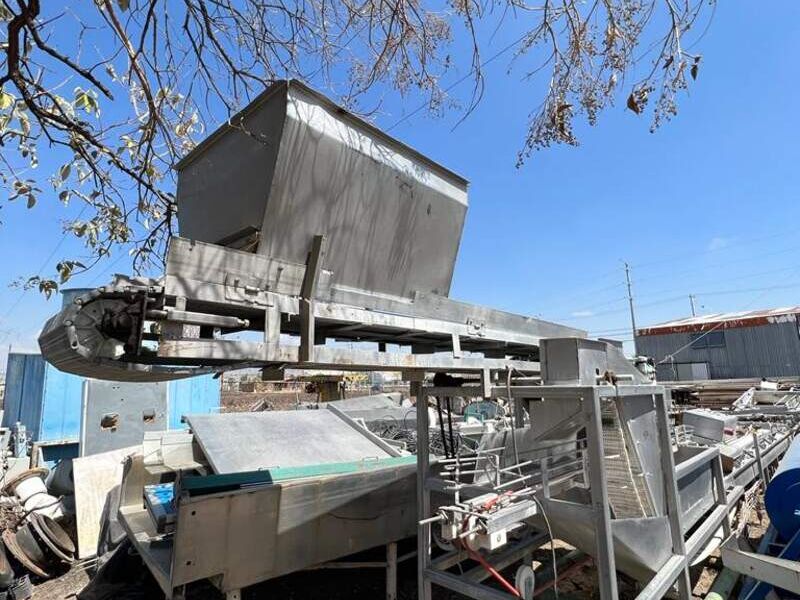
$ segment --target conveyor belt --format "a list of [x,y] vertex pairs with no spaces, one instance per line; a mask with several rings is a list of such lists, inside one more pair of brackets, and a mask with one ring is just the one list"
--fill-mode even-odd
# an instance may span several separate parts
[[278,467],[282,468],[389,458],[390,454],[371,440],[366,432],[362,433],[331,411],[327,410],[276,411],[259,413],[234,413],[218,415],[189,415],[186,419],[214,472],[220,474],[238,473]]

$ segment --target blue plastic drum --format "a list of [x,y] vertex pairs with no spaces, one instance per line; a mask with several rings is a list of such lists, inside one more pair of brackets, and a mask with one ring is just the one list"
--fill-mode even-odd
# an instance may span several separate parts
[[792,441],[789,448],[781,461],[775,474],[767,487],[765,495],[765,506],[771,522],[783,538],[788,541],[800,528],[800,435]]

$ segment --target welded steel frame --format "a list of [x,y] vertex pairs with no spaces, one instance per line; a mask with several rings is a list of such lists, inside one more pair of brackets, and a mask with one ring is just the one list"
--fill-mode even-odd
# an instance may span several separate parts
[[[523,374],[538,374],[539,340],[552,337],[586,337],[584,331],[546,321],[456,301],[430,292],[403,297],[335,285],[325,267],[326,237],[318,235],[309,240],[309,257],[304,265],[177,237],[171,240],[165,276],[158,280],[142,280],[119,277],[112,283],[78,297],[47,323],[39,340],[43,354],[61,370],[87,376],[126,381],[157,381],[246,367],[323,369],[400,372],[414,368],[429,372],[478,373],[485,369],[504,370],[510,367]],[[124,333],[106,328],[105,322],[86,324],[93,307],[105,302],[128,320]],[[376,343],[376,350],[325,344],[327,340]],[[387,344],[405,346],[410,352],[386,352]],[[254,337],[234,340],[229,335],[250,332]],[[112,357],[104,345],[106,341],[117,343]],[[286,335],[299,339],[299,345],[287,342]]]
[[[256,362],[314,369],[361,370],[392,370],[423,369],[427,371],[471,372],[512,367],[522,372],[538,373],[538,342],[542,337],[585,336],[585,332],[556,324],[457,302],[446,297],[420,294],[411,299],[331,285],[325,268],[326,236],[318,235],[311,240],[308,261],[302,265],[273,260],[217,246],[175,239],[171,247],[164,288],[168,296],[187,299],[189,304],[202,307],[223,306],[229,311],[252,314],[254,308],[263,319],[263,342],[222,340],[160,339],[159,357],[182,361],[227,361]],[[379,343],[378,352],[322,345],[327,338],[339,340],[365,340]],[[230,275],[239,272],[258,272],[263,273],[261,286],[253,286]],[[384,352],[386,343],[410,345],[411,354]],[[200,263],[230,265],[218,273],[198,269]],[[287,332],[298,336],[299,346],[285,344],[280,337]],[[271,272],[280,272],[273,283],[263,284]],[[485,353],[483,357],[465,355],[465,351]]]
[[[611,510],[607,491],[601,411],[602,402],[625,396],[651,396],[656,410],[659,448],[672,555],[637,596],[637,600],[653,600],[661,598],[677,585],[679,597],[683,600],[692,598],[688,567],[721,525],[727,535],[731,531],[727,517],[731,506],[738,502],[743,492],[741,485],[727,491],[719,450],[714,447],[676,468],[674,461],[666,392],[663,386],[649,385],[545,386],[510,386],[511,400],[514,404],[532,398],[556,400],[581,400],[586,429],[587,457],[586,464],[596,535],[595,563],[598,570],[598,586],[602,600],[618,600],[618,593]],[[451,566],[455,563],[436,564],[431,557],[431,492],[441,487],[430,474],[430,457],[427,447],[429,422],[426,410],[418,410],[417,429],[418,442],[417,473],[418,514],[420,522],[418,532],[418,592],[420,600],[430,600],[432,583],[479,600],[510,600],[514,596],[436,568]],[[715,507],[707,518],[687,539],[684,535],[677,481],[696,469],[708,468],[709,462],[714,477]],[[490,398],[509,397],[509,387],[490,385],[488,390],[479,388],[440,389],[424,386],[419,375],[410,392],[427,405],[427,397],[454,395]]]
[[[476,398],[490,398],[492,393],[488,370],[484,372],[480,386],[468,386],[456,388],[441,388],[424,385],[424,374],[420,372],[407,374],[411,381],[410,394],[416,398],[418,407],[417,414],[417,507],[419,523],[417,556],[418,562],[418,599],[423,600],[432,600],[432,583],[468,596],[482,600],[507,600],[515,597],[499,591],[481,583],[487,576],[472,570],[458,577],[445,571],[468,558],[463,552],[456,550],[433,560],[431,555],[432,523],[425,522],[431,515],[431,491],[441,491],[446,483],[430,474],[431,458],[429,448],[429,418],[427,410],[427,398],[431,396],[445,397],[454,395]],[[507,547],[492,558],[495,568],[502,569],[528,556],[538,547],[547,541],[547,535],[533,535]]]
[[788,542],[781,553],[777,556],[768,555],[741,549],[739,545],[739,540],[734,536],[729,537],[721,547],[721,557],[724,565],[733,571],[747,577],[751,577],[756,580],[765,592],[772,588],[786,590],[795,594],[800,594],[800,562],[783,556],[786,549],[791,547],[796,551],[799,534],[796,535]]

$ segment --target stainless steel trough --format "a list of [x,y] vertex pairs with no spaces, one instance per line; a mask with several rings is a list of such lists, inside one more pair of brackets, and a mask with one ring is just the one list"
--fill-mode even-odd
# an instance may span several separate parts
[[[188,583],[209,578],[223,592],[238,592],[242,587],[410,537],[416,531],[414,459],[377,439],[343,415],[329,410],[300,411],[188,416],[194,434],[178,441],[167,433],[157,452],[153,450],[154,439],[148,440],[148,454],[135,456],[124,475],[120,522],[169,599]],[[166,472],[175,475],[171,533],[158,532],[157,524],[142,501],[144,486],[160,482]],[[298,443],[297,432],[301,431],[306,442]],[[197,474],[206,464],[207,474]]]

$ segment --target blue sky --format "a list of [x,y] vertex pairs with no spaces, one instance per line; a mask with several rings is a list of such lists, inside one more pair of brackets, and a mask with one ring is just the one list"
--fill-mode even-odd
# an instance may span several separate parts
[[[506,72],[508,61],[501,57],[488,68],[485,96],[475,111],[460,125],[458,112],[434,119],[421,112],[394,127],[390,133],[471,180],[470,206],[451,295],[455,298],[583,327],[593,334],[630,339],[630,321],[625,295],[623,261],[631,263],[638,324],[644,325],[689,315],[689,294],[697,294],[698,312],[707,313],[800,304],[800,240],[796,239],[799,161],[796,62],[800,54],[800,4],[783,1],[767,12],[758,2],[720,3],[711,28],[696,50],[704,54],[699,78],[681,100],[679,117],[651,135],[648,120],[624,109],[624,98],[602,116],[596,127],[579,126],[580,148],[553,148],[535,155],[519,170],[514,165],[524,137],[528,113],[542,98],[542,87],[522,81],[522,71]],[[46,300],[33,291],[24,294],[6,285],[23,274],[52,273],[58,257],[79,253],[77,242],[61,237],[61,221],[67,216],[54,197],[45,196],[31,212],[19,203],[6,204],[0,214],[0,345],[5,347],[31,351],[44,320],[58,309],[59,299]],[[101,285],[114,272],[128,272],[128,258],[121,252],[73,282],[77,287]],[[375,120],[380,127],[390,127],[420,103],[412,96],[402,100],[390,99]],[[483,50],[486,57],[520,34],[511,26]],[[471,91],[467,82],[452,92],[465,98]]]

